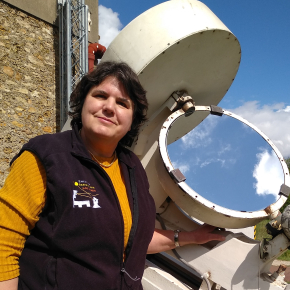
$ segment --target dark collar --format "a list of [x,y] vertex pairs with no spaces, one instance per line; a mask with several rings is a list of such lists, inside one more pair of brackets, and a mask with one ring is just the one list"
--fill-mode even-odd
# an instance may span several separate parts
[[[91,157],[83,142],[79,133],[79,130],[77,125],[75,124],[72,129],[72,152],[77,155],[80,156],[87,158],[91,158]],[[122,162],[128,166],[132,168],[134,168],[136,165],[132,157],[132,152],[128,149],[120,145],[118,145],[116,149],[119,161],[120,162]]]

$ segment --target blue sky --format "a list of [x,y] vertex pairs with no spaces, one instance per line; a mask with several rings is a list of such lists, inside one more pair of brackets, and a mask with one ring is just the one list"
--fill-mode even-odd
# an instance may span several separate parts
[[[290,1],[266,0],[262,1],[245,0],[241,1],[225,0],[202,0],[237,37],[240,43],[242,51],[242,57],[240,67],[234,82],[229,90],[219,105],[224,108],[242,116],[255,125],[270,137],[285,158],[290,156],[290,19]],[[270,150],[266,150],[266,143],[260,140],[259,136],[241,139],[227,139],[231,137],[253,133],[243,126],[235,125],[237,129],[224,129],[223,124],[228,122],[225,118],[221,121],[208,120],[198,127],[190,134],[169,147],[170,157],[178,168],[182,168],[189,185],[201,195],[213,202],[228,208],[239,210],[255,210],[263,208],[276,200],[274,189],[282,182],[277,175],[279,170]],[[141,13],[164,1],[99,0],[100,28],[99,26],[100,43],[107,46],[121,29]],[[218,136],[210,134],[200,137],[199,132],[209,130],[215,125],[215,133],[220,127]],[[251,145],[245,144],[246,149],[242,149],[243,140],[251,140]],[[186,154],[190,154],[191,158],[190,162],[183,161]],[[193,145],[196,140],[203,145],[198,148]],[[240,134],[228,134],[237,130]],[[213,140],[219,136],[223,136],[222,139]],[[194,158],[199,158],[199,162],[194,162]],[[214,185],[210,184],[209,180],[214,181]]]

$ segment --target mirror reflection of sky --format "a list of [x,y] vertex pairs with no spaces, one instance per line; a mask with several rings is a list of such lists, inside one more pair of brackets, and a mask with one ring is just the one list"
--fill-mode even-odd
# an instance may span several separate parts
[[174,168],[179,168],[186,177],[186,182],[192,189],[205,198],[214,203],[229,209],[247,211],[256,211],[264,208],[276,201],[280,187],[283,182],[283,172],[279,161],[276,155],[270,146],[261,136],[248,126],[235,119],[225,115],[221,117],[212,115],[209,115],[203,122],[182,138],[168,146],[168,153]]

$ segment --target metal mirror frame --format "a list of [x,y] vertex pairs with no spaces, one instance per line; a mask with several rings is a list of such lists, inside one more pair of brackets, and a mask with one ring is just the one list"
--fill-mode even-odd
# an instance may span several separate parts
[[175,187],[164,174],[163,169],[159,166],[158,174],[161,185],[175,203],[189,216],[218,227],[235,228],[239,228],[251,226],[256,224],[260,221],[271,216],[273,218],[278,215],[280,209],[286,201],[287,197],[290,193],[290,180],[288,167],[282,155],[278,149],[268,137],[255,126],[243,118],[233,113],[216,106],[195,106],[195,111],[209,111],[211,114],[220,116],[225,115],[237,119],[257,132],[273,149],[279,160],[283,170],[284,182],[281,186],[279,194],[280,196],[276,202],[261,210],[252,212],[231,210],[215,204],[204,198],[196,192],[189,186],[185,183],[185,178],[179,169],[174,168],[169,157],[167,149],[167,138],[169,130],[175,121],[186,113],[182,109],[171,114],[164,123],[160,131],[159,140],[159,150],[162,161],[167,174],[175,184]]

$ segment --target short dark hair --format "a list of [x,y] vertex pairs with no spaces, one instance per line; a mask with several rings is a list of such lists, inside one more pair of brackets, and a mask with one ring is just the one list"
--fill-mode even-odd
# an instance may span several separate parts
[[100,85],[107,77],[112,76],[116,78],[122,85],[125,92],[133,102],[133,119],[131,129],[118,143],[124,146],[131,146],[135,138],[138,136],[141,125],[147,120],[146,116],[148,107],[148,104],[145,91],[140,82],[137,75],[126,63],[106,61],[107,62],[102,62],[91,72],[85,75],[77,85],[70,97],[70,108],[69,115],[72,119],[71,124],[72,128],[76,123],[80,130],[82,126],[81,119],[81,113],[86,96],[92,87]]

